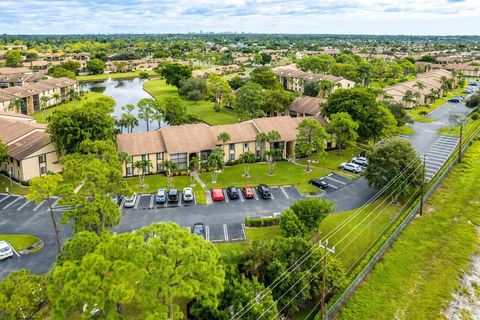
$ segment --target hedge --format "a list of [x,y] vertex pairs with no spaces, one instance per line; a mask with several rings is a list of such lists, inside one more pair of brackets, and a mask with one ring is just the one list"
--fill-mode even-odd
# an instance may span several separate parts
[[252,218],[246,217],[245,220],[245,226],[252,227],[264,227],[278,225],[280,224],[280,217],[262,217]]

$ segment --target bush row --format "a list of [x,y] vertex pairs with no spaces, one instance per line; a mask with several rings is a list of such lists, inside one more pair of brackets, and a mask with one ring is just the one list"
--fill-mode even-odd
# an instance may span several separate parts
[[250,227],[264,227],[278,225],[280,224],[280,217],[272,217],[252,218],[246,217],[245,220],[245,226]]

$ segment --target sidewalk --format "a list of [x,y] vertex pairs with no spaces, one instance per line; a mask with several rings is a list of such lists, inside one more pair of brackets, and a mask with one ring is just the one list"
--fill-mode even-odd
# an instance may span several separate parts
[[206,204],[208,205],[212,204],[212,200],[211,196],[210,191],[206,185],[200,178],[198,174],[199,173],[196,173],[193,175],[195,179],[200,185],[205,192],[206,196]]

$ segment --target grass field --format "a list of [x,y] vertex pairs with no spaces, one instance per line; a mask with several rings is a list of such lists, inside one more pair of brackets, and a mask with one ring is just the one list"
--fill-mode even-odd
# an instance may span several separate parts
[[[77,76],[76,79],[77,80],[81,82],[84,81],[101,81],[106,80],[110,78],[115,79],[127,79],[139,77],[140,72],[144,72],[142,71],[137,70],[137,71],[130,72],[116,73],[103,74],[89,75],[85,75]],[[158,76],[158,74],[152,70],[148,71],[145,72],[148,72],[149,76]]]
[[[195,102],[182,99],[187,107],[187,111],[198,116],[203,121],[211,125],[230,124],[238,122],[238,120],[231,111],[223,109],[219,112],[214,111],[212,102],[202,101]],[[159,101],[163,101],[166,97],[177,97],[181,98],[178,93],[178,90],[175,86],[167,85],[164,79],[155,79],[144,82],[144,90],[148,92],[152,96]]]
[[310,173],[305,172],[305,167],[284,161],[276,163],[273,176],[268,175],[268,164],[264,163],[256,163],[250,165],[250,178],[243,177],[243,165],[228,166],[224,168],[224,171],[218,175],[216,184],[211,183],[211,172],[202,173],[201,178],[210,189],[217,188],[225,188],[232,185],[239,187],[246,186],[255,186],[262,183],[271,186],[295,185],[302,193],[318,191],[318,189],[307,182],[311,179],[323,176],[331,172],[331,170],[313,167]]
[[20,195],[24,195],[28,194],[29,190],[29,187],[19,185],[14,181],[13,180],[11,185],[10,180],[9,178],[5,176],[0,174],[0,193],[6,193],[8,187],[9,192],[13,194]]
[[[441,134],[449,136],[459,137],[460,135],[460,127],[458,126],[447,126],[449,127],[444,127],[437,131]],[[468,118],[468,123],[464,126],[463,131],[464,134],[468,132],[480,124],[480,120],[474,121],[470,118]]]
[[[192,181],[190,176],[177,176],[172,178],[172,187],[167,187],[167,179],[165,175],[159,174],[154,175],[149,175],[145,176],[145,187],[140,189],[139,181],[139,177],[125,178],[128,185],[132,191],[139,194],[148,193],[156,193],[157,189],[162,188],[170,189],[172,188],[176,188],[181,190],[186,187],[191,187],[190,185]],[[195,180],[195,186],[191,188],[194,190],[196,199],[198,204],[206,204],[206,197],[205,193],[199,184]]]
[[32,115],[36,120],[39,123],[47,123],[46,119],[55,109],[70,106],[79,106],[89,101],[95,100],[96,99],[106,95],[104,95],[100,93],[87,91],[84,94],[79,100],[74,99],[74,100],[63,103],[57,106],[54,106],[43,111],[40,111],[36,112]]
[[[345,150],[341,150],[341,156],[337,155],[337,150],[331,150],[327,151],[325,156],[320,156],[316,154],[311,157],[312,162],[311,165],[317,167],[330,169],[335,170],[339,169],[340,164],[344,162],[348,162],[354,157],[358,155],[363,149],[359,147],[350,147]],[[302,158],[297,160],[297,162],[306,165],[307,163],[307,158]]]
[[426,204],[424,216],[416,219],[408,226],[374,269],[368,278],[359,288],[341,312],[338,319],[443,319],[442,310],[452,298],[452,294],[459,286],[459,278],[464,270],[468,270],[472,255],[477,252],[480,241],[476,227],[480,222],[479,212],[480,208],[478,182],[480,178],[480,142],[476,141],[465,154],[463,163],[455,168]]
[[30,246],[39,241],[40,241],[40,239],[32,235],[6,235],[0,234],[0,241],[6,241],[10,243],[16,251],[19,251],[24,249]]
[[415,134],[415,133],[414,129],[409,126],[405,126],[407,125],[400,127],[399,127],[397,132],[399,133],[397,134],[411,135]]

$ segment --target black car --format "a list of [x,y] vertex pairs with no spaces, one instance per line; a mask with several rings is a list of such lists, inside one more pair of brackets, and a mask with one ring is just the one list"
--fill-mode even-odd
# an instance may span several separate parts
[[262,199],[270,199],[272,195],[271,194],[270,190],[267,185],[262,184],[257,187],[257,190],[259,194]]
[[171,189],[168,194],[168,201],[171,202],[178,202],[179,196],[179,194],[178,189]]
[[192,233],[197,235],[203,238],[205,238],[205,229],[203,224],[201,223],[198,223],[194,224],[192,229]]
[[312,179],[308,182],[311,184],[321,189],[325,189],[328,188],[329,185],[324,180],[318,179]]
[[229,199],[233,200],[235,199],[239,199],[240,195],[239,196],[239,191],[236,187],[232,186],[231,186],[227,188],[226,191],[229,198]]

